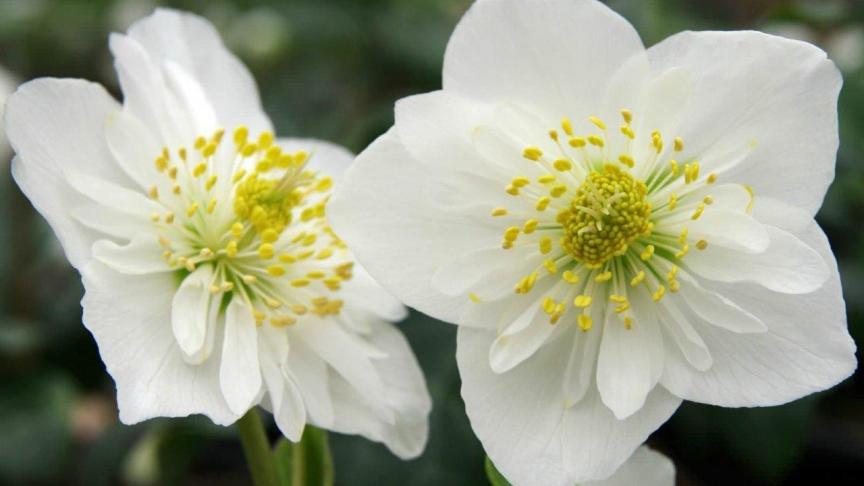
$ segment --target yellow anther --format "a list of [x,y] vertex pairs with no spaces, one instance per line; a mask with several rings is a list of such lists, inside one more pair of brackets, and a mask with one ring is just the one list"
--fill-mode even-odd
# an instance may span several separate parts
[[585,332],[589,331],[592,327],[592,321],[591,317],[586,314],[580,314],[578,320],[578,325],[581,330]]
[[296,323],[297,319],[291,316],[282,316],[278,317],[271,317],[270,321],[272,326],[280,328],[290,326]]
[[332,248],[324,248],[316,255],[316,259],[321,260],[327,259],[328,258],[332,256],[334,252]]
[[628,316],[623,318],[623,322],[625,327],[625,329],[629,330],[632,329],[633,321],[634,320],[630,317]]
[[165,222],[169,224],[172,224],[175,218],[175,214],[174,213],[169,211],[165,215]]
[[217,203],[217,199],[215,198],[211,198],[208,203],[206,210],[208,214],[212,214],[214,211],[216,207]]
[[664,295],[666,290],[665,285],[664,287],[661,283],[657,289],[652,295],[652,297],[653,301],[658,302],[661,300]]
[[207,142],[205,138],[202,136],[198,136],[197,138],[196,136],[194,143],[194,149],[199,150],[203,149]]
[[612,276],[613,276],[611,271],[606,271],[601,273],[600,273],[595,277],[595,281],[598,282],[606,282],[610,280],[611,280]]
[[274,255],[274,248],[272,244],[268,243],[264,243],[259,246],[258,251],[259,256],[263,259],[271,259]]
[[573,305],[580,308],[586,308],[590,306],[592,302],[592,297],[587,295],[579,295],[574,298]]
[[679,292],[680,288],[680,283],[676,280],[671,280],[669,283],[669,291],[673,293]]
[[235,257],[238,251],[238,245],[237,241],[233,240],[227,244],[226,249],[226,255],[229,257]]
[[673,264],[670,269],[670,270],[667,274],[667,279],[671,281],[672,280],[674,280],[677,276],[677,275],[679,268],[678,266]]
[[670,195],[668,204],[668,208],[670,211],[675,209],[676,207],[678,202],[678,198],[677,194],[673,192]]
[[186,259],[184,259],[183,264],[187,271],[191,272],[195,272],[196,266],[194,262],[190,260]]
[[182,193],[180,185],[174,184],[172,188],[172,193],[173,193],[176,195],[178,195]]
[[640,270],[630,281],[630,285],[634,287],[638,286],[644,280],[646,276],[646,274],[644,270]]
[[548,296],[543,299],[542,304],[542,308],[545,313],[551,315],[555,310],[556,306],[556,302],[550,297]]
[[282,306],[282,304],[280,301],[268,297],[264,299],[266,305],[271,308],[276,309]]
[[294,314],[299,315],[304,315],[308,312],[308,308],[305,306],[300,304],[296,304],[291,306],[291,310]]
[[264,159],[266,160],[261,160],[257,163],[255,167],[255,171],[259,173],[265,173],[270,171],[273,167],[272,161]]
[[158,213],[155,213],[155,212],[151,214],[151,221],[155,223],[160,221],[161,217],[162,216]]
[[652,132],[652,145],[655,149],[658,154],[662,151],[664,145],[663,141],[662,136],[658,131]]
[[688,233],[689,231],[687,226],[683,227],[679,235],[678,240],[679,244],[683,244],[687,241]]
[[552,240],[548,237],[542,237],[539,242],[539,248],[541,253],[545,255],[552,251]]
[[476,294],[472,292],[469,293],[469,298],[471,301],[472,302],[476,304],[481,302],[481,298]]
[[705,209],[706,205],[704,202],[700,202],[697,207],[694,211],[690,218],[693,220],[697,220],[703,213]]
[[755,202],[755,192],[752,186],[744,184],[743,187],[748,193],[749,197],[749,201],[746,210],[747,214],[751,213]]
[[553,129],[548,131],[549,136],[552,140],[557,142],[559,138],[558,131]]
[[211,258],[214,254],[214,252],[209,248],[205,248],[200,249],[199,256],[206,259]]
[[504,233],[504,240],[507,241],[512,242],[516,240],[520,232],[520,228],[516,226],[511,226],[506,229]]
[[187,162],[188,155],[187,151],[185,147],[182,147],[178,149],[178,154],[180,158],[183,162]]
[[688,183],[694,182],[698,179],[700,167],[698,162],[693,162],[689,164],[686,164],[684,169],[685,179],[685,183],[690,184]]
[[186,213],[187,217],[191,217],[198,209],[200,205],[196,202],[194,202],[186,209]]
[[674,159],[669,161],[670,171],[672,172],[673,176],[678,176],[680,171],[679,163]]
[[212,156],[215,152],[218,146],[214,143],[209,143],[202,149],[202,154],[204,157],[208,157]]
[[178,172],[178,168],[175,166],[171,166],[168,171],[168,175],[170,179],[175,180],[177,176]]
[[153,199],[158,199],[159,194],[158,193],[158,189],[155,185],[150,188],[148,192],[149,196]]
[[568,270],[562,273],[562,279],[568,283],[573,284],[577,284],[580,280],[579,276],[573,272],[569,270]]
[[621,109],[620,113],[624,121],[624,122],[628,124],[632,122],[633,116],[632,112],[628,109]]
[[252,314],[257,326],[261,326],[263,323],[266,317],[261,311],[257,310],[252,310]]
[[586,139],[583,137],[571,137],[568,142],[571,147],[577,148],[581,148],[586,146]]
[[507,193],[514,196],[518,196],[519,194],[519,188],[511,184],[510,184],[506,186],[505,191]]
[[238,182],[246,175],[246,170],[244,169],[240,169],[234,174],[232,178],[232,182],[236,184]]
[[242,236],[244,232],[244,228],[243,224],[239,222],[234,222],[236,223],[233,223],[230,230],[232,235],[236,238],[238,238]]
[[245,144],[241,150],[240,151],[241,155],[245,157],[249,157],[259,150],[257,145],[253,143],[254,144]]
[[309,158],[309,154],[305,151],[301,151],[293,153],[293,163],[298,167],[303,165]]
[[205,173],[207,169],[207,164],[204,162],[202,162],[195,166],[193,170],[193,176],[198,177]]
[[603,138],[597,135],[590,135],[586,138],[590,144],[595,146],[601,148],[605,146],[605,142]]
[[241,125],[236,128],[233,133],[233,140],[236,145],[240,146],[244,145],[248,137],[249,131],[246,126]]
[[563,184],[557,184],[550,189],[550,196],[554,198],[557,198],[561,196],[567,192],[567,186]]
[[530,184],[530,180],[528,177],[522,176],[517,176],[512,179],[511,184],[513,186],[519,188],[526,186]]
[[307,277],[311,279],[321,279],[325,277],[326,276],[325,272],[318,270],[314,270],[307,273],[306,276]]
[[534,161],[538,161],[542,157],[543,153],[539,148],[535,147],[526,147],[523,152],[523,157],[530,160]]
[[715,183],[717,179],[717,175],[713,173],[712,173],[707,176],[706,181],[707,184],[711,184]]
[[535,283],[538,276],[536,270],[530,274],[522,278],[514,287],[515,293],[520,294],[524,294],[529,293],[532,289]]
[[538,220],[534,219],[528,219],[524,224],[522,230],[525,234],[529,234],[533,233],[536,229],[539,223]]
[[563,172],[568,171],[572,169],[572,164],[569,160],[563,159],[558,159],[553,163],[553,167],[557,170]]
[[266,149],[270,147],[273,143],[274,139],[274,134],[269,131],[263,131],[259,136],[258,140],[258,144],[261,148]]
[[588,118],[590,122],[596,126],[601,130],[606,130],[606,127],[607,128],[605,124],[599,117],[595,116],[591,116]]
[[631,308],[629,302],[625,302],[615,306],[614,311],[619,314],[625,312]]
[[[313,233],[307,235],[302,239],[301,244],[302,246],[307,247],[313,245],[317,240],[317,234]],[[267,240],[274,241],[272,233],[266,236]],[[265,238],[264,234],[262,232],[262,239]],[[271,229],[267,231],[272,231]]]
[[537,177],[537,182],[541,184],[548,184],[556,181],[556,179],[554,175],[550,174],[544,174]]
[[707,205],[709,205],[713,204],[714,200],[712,196],[711,195],[707,195],[703,198],[703,202]]
[[218,176],[214,174],[209,177],[205,184],[205,189],[208,191],[212,189],[214,187],[218,180]]
[[626,125],[621,125],[620,129],[621,133],[629,139],[631,140],[635,139],[635,133],[632,128],[628,125],[624,124]]
[[157,170],[157,171],[162,172],[168,167],[168,163],[167,159],[161,156],[160,156],[155,159],[155,166]]
[[708,241],[703,239],[698,241],[697,240],[696,246],[698,250],[704,250],[706,249],[708,245]]
[[676,137],[674,140],[673,144],[673,148],[675,152],[679,152],[683,150],[684,146],[684,142],[683,141],[680,137]]
[[624,154],[623,154],[619,156],[619,162],[626,166],[630,168],[633,168],[635,164],[634,160],[631,156]]
[[253,275],[244,275],[241,277],[244,282],[245,283],[249,285],[255,284],[257,282],[257,278]]
[[644,251],[640,253],[640,258],[644,261],[648,261],[653,255],[655,251],[655,247],[651,244],[647,245]]
[[[268,228],[261,232],[260,236],[261,240],[267,243],[272,243],[278,240],[279,234],[273,228]],[[313,237],[312,242],[314,243],[315,234],[309,236]]]
[[675,254],[675,257],[679,259],[683,258],[689,251],[689,245],[685,244],[684,244],[680,251]]
[[543,265],[550,274],[556,274],[558,269],[556,264],[554,260],[549,259],[545,259],[547,260],[544,260]]
[[561,122],[561,126],[563,130],[568,136],[572,136],[573,134],[573,130],[571,122],[568,118],[562,118]]
[[547,196],[543,196],[538,199],[538,200],[535,206],[536,210],[540,211],[544,211],[549,205],[551,201],[551,199]]
[[285,274],[285,270],[282,266],[275,264],[274,264],[267,267],[267,271],[271,276],[278,277],[282,276]]
[[617,294],[612,294],[608,297],[610,301],[616,303],[625,303],[627,302],[627,298],[625,296]]

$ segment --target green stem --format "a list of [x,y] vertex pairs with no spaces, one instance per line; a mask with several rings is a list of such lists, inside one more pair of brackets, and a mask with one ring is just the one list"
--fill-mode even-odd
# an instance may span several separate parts
[[256,409],[252,408],[236,423],[248,468],[255,486],[279,486],[269,441],[266,435],[262,421]]

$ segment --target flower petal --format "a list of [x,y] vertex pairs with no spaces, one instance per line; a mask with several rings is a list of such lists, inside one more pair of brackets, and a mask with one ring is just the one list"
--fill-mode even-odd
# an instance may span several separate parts
[[128,31],[129,37],[139,43],[157,66],[167,62],[175,63],[199,83],[222,125],[229,129],[244,123],[253,134],[265,130],[272,130],[272,125],[263,111],[255,81],[244,64],[225,47],[217,31],[210,22],[196,15],[169,9],[159,8],[151,15],[133,24]]
[[349,150],[339,145],[322,140],[301,138],[281,138],[277,142],[284,152],[292,153],[303,151],[310,155],[308,166],[311,169],[333,177],[337,184],[340,182],[343,174],[353,162],[355,157]]
[[329,384],[330,378],[326,362],[319,357],[300,340],[293,340],[286,367],[292,371],[294,380],[301,392],[310,422],[319,427],[331,429],[333,425],[334,417],[334,406],[330,395]]
[[184,279],[172,300],[171,321],[173,333],[178,345],[188,359],[199,355],[206,342],[208,327],[210,321],[211,295],[209,288],[212,282],[213,273],[212,266],[205,265],[198,268]]
[[6,108],[7,136],[17,155],[12,164],[12,173],[18,185],[34,206],[47,220],[57,235],[72,265],[81,269],[89,258],[92,243],[98,238],[98,234],[81,226],[70,217],[68,210],[81,205],[84,199],[66,184],[65,175],[68,170],[75,170],[116,182],[128,180],[115,166],[104,140],[103,127],[110,114],[120,107],[101,86],[81,80],[40,79],[23,84],[7,101]]
[[109,240],[100,240],[94,243],[92,250],[93,257],[117,272],[133,275],[139,275],[157,273],[173,272],[172,268],[161,257],[163,250],[156,236],[150,233],[140,233],[125,245],[119,245]]
[[[460,327],[458,334],[457,361],[463,382],[462,394],[472,426],[488,454],[501,472],[514,484],[540,484],[554,486],[566,486],[611,475],[654,430],[669,417],[681,402],[659,386],[652,391],[641,410],[620,422],[603,403],[593,384],[579,403],[568,407],[560,384],[566,361],[560,358],[567,354],[571,343],[566,334],[551,342],[532,357],[507,373],[497,374],[492,371],[484,353],[496,336],[494,332]],[[577,332],[573,327],[568,332]]]
[[809,247],[818,248],[820,256],[830,263],[830,278],[821,288],[807,295],[792,295],[770,292],[753,284],[741,283],[714,283],[700,280],[701,285],[722,295],[759,319],[767,326],[768,332],[759,334],[740,334],[695,320],[695,324],[714,358],[714,363],[708,371],[685,373],[686,369],[669,370],[677,373],[664,375],[663,384],[677,395],[689,400],[729,407],[778,405],[833,386],[849,376],[856,369],[855,345],[848,333],[839,277],[827,239],[816,224],[812,223],[805,233],[795,235]]
[[706,210],[696,221],[688,222],[687,226],[689,237],[695,240],[705,239],[709,245],[719,245],[723,247],[747,253],[760,253],[765,251],[770,243],[769,233],[759,221],[743,213],[721,209],[710,208]]
[[760,333],[768,331],[766,325],[757,317],[743,309],[727,298],[717,293],[701,287],[696,281],[689,278],[680,278],[682,288],[680,294],[695,313],[704,320],[710,323],[732,332],[743,333]]
[[[602,401],[615,415],[618,420],[623,420],[637,412],[644,404],[649,394],[659,379],[663,369],[664,349],[660,326],[650,311],[636,316],[629,330],[610,306],[607,310],[602,333],[597,365],[597,385]],[[652,303],[640,291],[631,296],[635,309],[644,308]],[[599,332],[598,328],[588,332]]]
[[96,339],[101,357],[116,384],[120,420],[129,425],[154,417],[181,417],[199,413],[204,414],[220,425],[232,424],[239,416],[229,409],[220,390],[219,379],[219,366],[221,350],[217,348],[213,356],[200,365],[186,363],[170,328],[172,298],[176,288],[175,276],[168,274],[130,276],[117,273],[94,261],[81,270],[86,291],[82,303],[84,324]]
[[528,308],[514,323],[518,323],[522,319],[526,319],[529,324],[517,332],[510,332],[499,335],[492,344],[489,350],[489,363],[493,371],[497,373],[505,373],[532,356],[547,340],[557,328],[549,322],[549,317],[542,310],[540,305],[535,303]]
[[225,310],[225,332],[222,350],[222,357],[219,375],[221,390],[230,409],[237,415],[242,415],[252,406],[261,389],[262,381],[259,358],[257,327],[250,309],[237,298],[233,298]]
[[760,254],[741,253],[722,247],[709,245],[705,250],[689,253],[685,261],[686,265],[698,275],[708,279],[723,282],[754,282],[776,292],[792,294],[806,294],[819,289],[830,275],[828,267],[820,255],[793,235],[785,231],[765,225],[771,239],[769,248]]
[[349,245],[366,270],[404,303],[421,311],[454,323],[470,302],[467,296],[446,296],[431,287],[431,278],[440,266],[450,261],[454,256],[479,248],[478,242],[500,240],[500,234],[484,226],[476,225],[457,214],[449,214],[438,209],[435,201],[426,197],[433,181],[427,169],[410,158],[392,129],[365,150],[346,173],[343,184],[337,188],[328,205],[328,216],[336,231]]
[[820,49],[810,44],[756,32],[681,32],[650,48],[648,54],[653,69],[658,72],[677,66],[689,69],[694,81],[694,95],[689,112],[679,134],[686,143],[681,159],[698,159],[705,173],[730,169],[730,161],[738,161],[739,166],[733,169],[735,180],[752,185],[758,195],[768,195],[804,209],[813,215],[820,206],[828,185],[833,179],[838,138],[837,129],[837,97],[842,81],[839,71]]
[[[526,2],[521,0],[476,1],[459,23],[450,39],[445,56],[443,74],[443,89],[484,101],[509,101],[540,107],[554,121],[564,116],[589,116],[613,75],[629,57],[642,53],[644,49],[637,33],[629,23],[600,2],[584,0],[559,0]],[[578,79],[578,89],[573,83]]]
[[585,482],[583,486],[630,486],[634,485],[647,486],[675,486],[675,467],[672,461],[662,454],[651,449],[644,445],[637,449],[629,459],[611,476],[605,480]]

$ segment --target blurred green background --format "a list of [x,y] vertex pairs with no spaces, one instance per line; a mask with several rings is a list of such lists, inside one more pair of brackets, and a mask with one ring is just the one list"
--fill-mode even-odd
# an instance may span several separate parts
[[[130,427],[117,423],[112,385],[91,338],[80,323],[81,283],[65,260],[49,228],[17,190],[4,167],[0,186],[0,484],[247,484],[245,465],[233,430],[213,426],[206,419],[156,420]],[[201,13],[216,24],[230,48],[248,64],[259,83],[265,106],[280,134],[330,139],[358,151],[391,125],[393,102],[402,97],[439,88],[443,51],[452,28],[470,3],[466,0],[434,0],[176,1],[161,3]],[[651,438],[651,444],[675,460],[680,485],[859,484],[864,474],[864,380],[858,375],[831,390],[779,408],[735,410],[687,404]],[[841,145],[836,179],[819,217],[839,258],[852,333],[861,344],[864,331],[864,201],[864,91],[864,0],[609,0],[609,4],[636,25],[647,46],[683,29],[757,29],[811,41],[826,49],[844,72],[845,86],[840,99]],[[482,449],[470,430],[459,394],[459,379],[454,361],[455,328],[415,313],[402,326],[422,363],[434,400],[430,441],[422,458],[402,463],[379,445],[354,437],[332,436],[338,485],[485,485]],[[107,44],[108,32],[124,30],[134,20],[149,13],[157,2],[121,0],[0,0],[0,64],[19,81],[41,76],[78,77],[95,80],[118,92]],[[7,148],[0,142],[0,164],[10,159]]]

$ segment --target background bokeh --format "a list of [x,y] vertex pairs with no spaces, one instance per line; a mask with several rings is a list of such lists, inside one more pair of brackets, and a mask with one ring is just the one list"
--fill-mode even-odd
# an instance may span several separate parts
[[[0,140],[0,398],[0,484],[246,484],[246,471],[234,430],[212,426],[206,419],[156,420],[130,427],[118,424],[111,381],[99,359],[94,342],[80,323],[81,281],[65,260],[52,232],[9,180],[7,146]],[[178,0],[164,3],[203,14],[217,25],[230,48],[248,64],[259,82],[265,106],[280,133],[334,140],[358,152],[391,124],[394,100],[439,88],[443,50],[453,27],[470,2],[466,0],[310,0],[306,1]],[[780,407],[761,409],[723,409],[687,403],[650,441],[676,461],[681,485],[859,484],[864,474],[864,380],[858,374],[832,390]],[[634,23],[648,46],[679,30],[757,29],[811,41],[824,48],[844,72],[845,86],[840,99],[841,146],[835,180],[819,218],[839,259],[852,334],[860,344],[864,333],[864,198],[864,0],[609,0],[610,5]],[[429,446],[421,459],[402,463],[379,445],[354,437],[332,436],[338,485],[485,485],[482,449],[470,430],[459,394],[460,383],[455,364],[455,328],[415,313],[401,325],[418,355],[434,399]],[[95,80],[118,92],[107,44],[108,32],[121,31],[154,8],[152,1],[108,0],[0,0],[0,103],[7,85],[40,76],[77,77]],[[820,316],[812,315],[812,326],[820,326]]]

